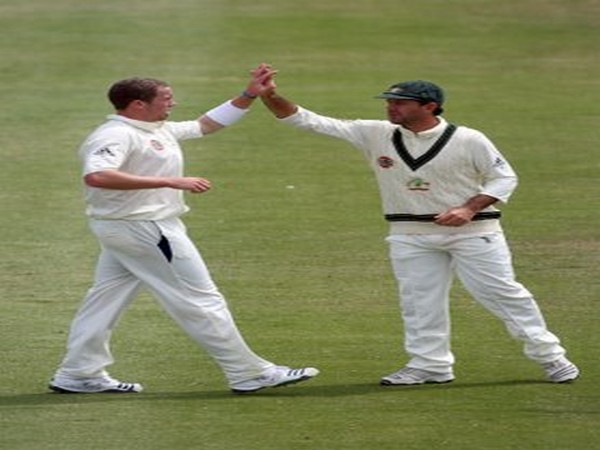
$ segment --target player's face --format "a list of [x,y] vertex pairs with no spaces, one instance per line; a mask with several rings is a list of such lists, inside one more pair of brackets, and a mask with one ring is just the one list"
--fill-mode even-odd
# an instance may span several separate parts
[[417,127],[424,122],[430,120],[432,115],[431,105],[436,105],[431,103],[423,104],[415,100],[405,99],[387,99],[387,110],[388,120],[393,123],[401,125],[409,129]]
[[159,121],[166,120],[169,116],[172,109],[176,104],[174,100],[172,89],[167,86],[159,86],[157,89],[157,95],[151,102],[144,102],[146,119],[148,121]]

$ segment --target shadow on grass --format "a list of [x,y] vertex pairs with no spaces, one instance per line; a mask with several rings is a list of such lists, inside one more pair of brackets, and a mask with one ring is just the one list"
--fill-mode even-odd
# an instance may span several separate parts
[[42,405],[46,406],[55,405],[96,403],[103,402],[137,402],[160,401],[201,401],[251,399],[269,399],[275,397],[326,398],[368,395],[393,395],[410,392],[412,394],[424,393],[433,390],[445,390],[512,387],[527,385],[548,385],[553,383],[541,380],[506,380],[508,381],[465,383],[430,384],[415,386],[381,386],[375,383],[319,385],[286,386],[274,389],[266,389],[259,392],[239,395],[233,394],[229,390],[177,392],[146,392],[139,394],[61,394],[52,392],[8,395],[0,396],[0,407],[13,406],[22,407]]

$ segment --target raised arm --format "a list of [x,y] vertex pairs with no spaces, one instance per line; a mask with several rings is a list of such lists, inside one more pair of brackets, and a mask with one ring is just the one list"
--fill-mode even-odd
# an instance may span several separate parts
[[268,80],[272,79],[275,72],[269,64],[262,63],[251,72],[251,79],[241,94],[214,108],[202,115],[198,120],[200,124],[203,134],[209,134],[217,131],[240,120],[258,96],[262,95],[264,91],[268,89]]
[[261,96],[261,100],[270,111],[278,118],[284,118],[292,115],[297,112],[298,106],[290,101],[279,95],[276,91],[276,87],[272,79],[269,88],[264,91]]

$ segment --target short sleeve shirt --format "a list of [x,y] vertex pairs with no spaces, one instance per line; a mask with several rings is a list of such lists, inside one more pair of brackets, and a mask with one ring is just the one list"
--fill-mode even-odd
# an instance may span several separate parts
[[[91,133],[81,146],[79,154],[83,164],[83,175],[105,170],[117,170],[140,176],[178,177],[183,175],[183,158],[179,141],[187,139],[202,137],[202,133],[198,121],[171,122],[145,122],[133,120],[119,115],[110,115],[104,123]],[[126,190],[105,189],[85,186],[85,194],[88,216],[98,219],[129,220],[159,220],[179,216],[190,209],[185,205],[182,191],[169,188]]]

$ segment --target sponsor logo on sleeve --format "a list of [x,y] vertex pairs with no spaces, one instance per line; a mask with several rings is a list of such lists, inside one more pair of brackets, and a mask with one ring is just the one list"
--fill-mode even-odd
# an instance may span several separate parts
[[493,165],[493,167],[502,167],[506,165],[506,161],[500,157],[499,156],[495,158]]
[[97,156],[109,156],[113,157],[115,156],[114,152],[107,147],[103,147],[103,148],[98,149],[91,153],[94,155]]

